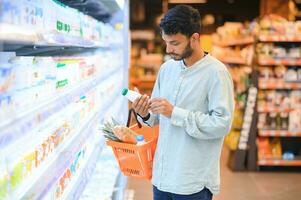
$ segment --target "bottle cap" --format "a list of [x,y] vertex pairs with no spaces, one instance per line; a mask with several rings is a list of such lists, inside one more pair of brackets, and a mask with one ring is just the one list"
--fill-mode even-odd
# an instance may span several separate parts
[[142,135],[137,135],[136,137],[136,141],[139,142],[144,141],[144,136]]
[[127,88],[123,88],[122,93],[123,97],[124,96],[128,93],[128,89]]

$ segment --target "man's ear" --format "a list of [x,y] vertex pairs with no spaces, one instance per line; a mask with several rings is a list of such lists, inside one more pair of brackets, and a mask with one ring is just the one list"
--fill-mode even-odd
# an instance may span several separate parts
[[190,38],[191,40],[191,44],[196,44],[194,43],[200,40],[200,34],[198,33],[193,33]]

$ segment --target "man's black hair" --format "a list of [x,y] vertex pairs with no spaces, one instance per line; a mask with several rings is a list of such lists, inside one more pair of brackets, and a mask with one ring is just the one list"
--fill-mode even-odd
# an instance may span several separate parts
[[199,13],[198,10],[193,8],[193,7],[186,5],[178,5],[173,8],[169,10],[166,14],[161,20],[160,25],[161,31],[168,35],[173,35],[179,33],[181,33],[189,37],[194,33],[200,33],[201,26],[200,24],[200,20],[201,18]]

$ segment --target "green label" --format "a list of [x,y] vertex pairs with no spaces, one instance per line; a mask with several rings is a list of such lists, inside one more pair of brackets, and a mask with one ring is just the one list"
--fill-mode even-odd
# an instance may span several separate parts
[[63,23],[59,21],[57,21],[57,30],[61,30],[59,31],[63,30]]
[[68,27],[67,30],[68,33],[69,31],[70,33],[71,29],[70,25],[66,26]]
[[57,63],[57,68],[60,68],[66,66],[66,64],[64,63]]
[[56,85],[56,89],[57,88],[63,87],[68,84],[68,80],[66,79],[64,80],[58,81]]
[[64,30],[67,31],[68,31],[68,25],[66,24],[64,24]]

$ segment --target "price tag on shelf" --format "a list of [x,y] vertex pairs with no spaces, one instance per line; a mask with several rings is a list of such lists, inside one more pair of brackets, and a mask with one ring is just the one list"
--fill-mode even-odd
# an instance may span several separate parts
[[289,132],[285,131],[279,131],[279,135],[282,136],[288,136],[289,134]]
[[290,65],[296,65],[297,64],[297,60],[291,59],[285,59],[283,64]]
[[265,37],[264,35],[260,34],[259,37],[259,41],[264,41]]
[[266,165],[267,163],[268,162],[264,159],[260,160],[259,161],[259,165]]
[[277,65],[279,65],[283,63],[281,59],[274,59],[276,60],[271,60],[271,63]]
[[274,88],[284,88],[285,84],[283,83],[284,82],[280,80],[275,83]]
[[251,126],[253,118],[254,110],[256,102],[257,92],[257,88],[255,87],[250,87],[248,91],[248,96],[245,114],[244,115],[244,119],[242,127],[241,135],[239,139],[238,148],[242,150],[245,150],[247,147],[247,145],[251,128]]
[[294,36],[295,35],[287,35],[286,38],[287,41],[292,41],[296,40]]
[[[270,40],[275,41],[280,40],[279,36],[277,35],[273,35],[271,36],[267,36],[268,40]],[[270,38],[269,39],[269,37],[270,37]]]
[[259,59],[258,63],[261,65],[267,65],[269,63],[267,61],[263,59]]
[[263,82],[259,79],[258,84],[259,88],[264,88],[264,86]]

